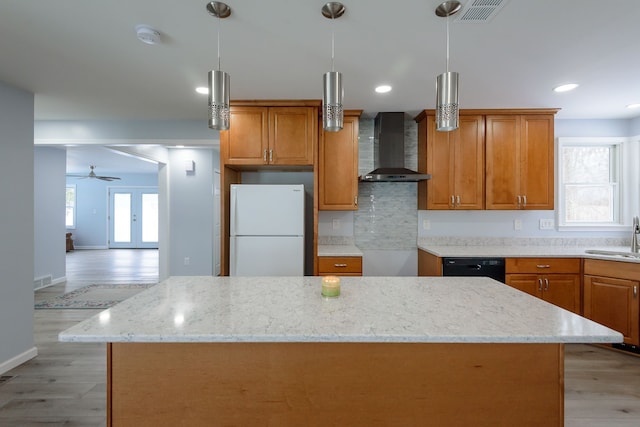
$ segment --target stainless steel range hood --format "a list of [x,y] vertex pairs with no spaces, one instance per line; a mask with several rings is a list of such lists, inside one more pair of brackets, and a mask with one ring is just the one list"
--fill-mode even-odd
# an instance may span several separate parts
[[422,174],[404,167],[404,112],[386,112],[376,114],[374,125],[374,163],[375,169],[367,174],[360,176],[360,181],[365,182],[415,182],[430,179],[432,175],[426,174]]

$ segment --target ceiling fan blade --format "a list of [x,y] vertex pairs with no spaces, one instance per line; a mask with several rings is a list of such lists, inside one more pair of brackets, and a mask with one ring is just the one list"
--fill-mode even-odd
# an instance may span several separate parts
[[118,177],[100,176],[96,176],[96,178],[101,180],[108,181],[119,180],[122,179]]

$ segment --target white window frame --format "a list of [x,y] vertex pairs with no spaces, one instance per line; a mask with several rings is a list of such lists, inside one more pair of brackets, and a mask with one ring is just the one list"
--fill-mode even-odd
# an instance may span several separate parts
[[[630,160],[627,152],[630,138],[622,137],[561,137],[557,139],[556,150],[556,194],[557,200],[556,221],[559,231],[620,231],[628,228],[630,221],[629,207],[634,201],[627,200],[630,195],[626,190],[632,183],[629,171]],[[564,181],[562,163],[562,148],[566,146],[590,146],[616,146],[617,158],[613,167],[617,169],[618,183],[617,199],[614,203],[615,215],[615,221],[607,223],[565,223],[565,204]]]
[[65,226],[66,224],[66,211],[69,207],[66,203],[66,190],[72,188],[74,192],[73,218],[73,224],[70,226],[66,226],[66,229],[76,229],[77,223],[77,188],[75,184],[67,184],[65,188]]

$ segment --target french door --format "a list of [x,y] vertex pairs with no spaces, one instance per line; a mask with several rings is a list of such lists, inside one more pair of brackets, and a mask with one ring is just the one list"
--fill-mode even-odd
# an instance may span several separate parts
[[109,248],[158,248],[158,194],[157,187],[118,187],[109,189]]

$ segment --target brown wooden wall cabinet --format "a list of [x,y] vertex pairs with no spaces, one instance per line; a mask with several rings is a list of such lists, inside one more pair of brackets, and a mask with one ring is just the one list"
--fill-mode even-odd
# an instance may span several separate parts
[[312,166],[314,162],[314,153],[317,137],[317,108],[302,106],[283,106],[279,107],[253,106],[236,106],[232,104],[231,109],[230,130],[220,132],[221,155],[222,161],[225,165],[263,165]]
[[320,256],[318,259],[318,275],[321,276],[329,275],[348,276],[362,276],[362,257],[358,256],[333,257],[327,256]]
[[558,109],[507,109],[503,110],[460,110],[460,128],[450,132],[435,131],[434,110],[425,110],[414,119],[418,122],[418,172],[432,174],[432,179],[418,183],[418,209],[463,209],[467,210],[482,209],[493,210],[514,209],[554,210],[554,115]]
[[581,260],[577,258],[507,258],[505,267],[506,275],[506,284],[555,305],[578,314],[582,314],[581,305],[582,298],[581,285]]
[[484,117],[480,115],[460,116],[460,128],[450,132],[437,132],[435,125],[435,116],[426,116],[426,133],[420,130],[418,136],[420,146],[426,145],[426,172],[432,175],[431,179],[426,182],[426,209],[443,210],[456,209],[475,210],[484,209]]
[[517,209],[554,210],[554,118],[552,113],[542,115],[490,115],[486,117],[486,209]]
[[584,259],[584,317],[602,324],[623,334],[625,344],[640,345],[640,300],[638,294],[640,290],[640,264],[612,261]]
[[221,246],[221,276],[229,275],[229,260],[230,184],[242,184],[242,171],[267,170],[310,171],[314,172],[314,215],[312,219],[314,223],[313,230],[314,260],[317,252],[317,202],[318,198],[317,167],[317,143],[319,135],[318,115],[321,105],[321,100],[236,100],[231,102],[230,130],[220,132],[221,172],[221,227],[222,231]]
[[362,110],[345,111],[343,129],[337,132],[327,132],[321,131],[318,160],[319,178],[319,210],[358,210],[358,144],[359,120]]

